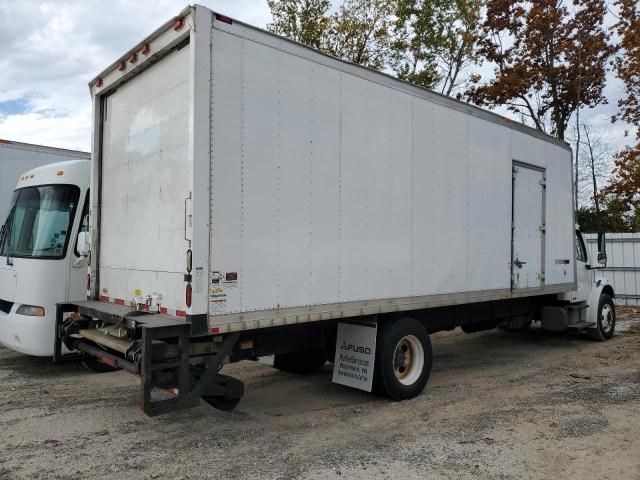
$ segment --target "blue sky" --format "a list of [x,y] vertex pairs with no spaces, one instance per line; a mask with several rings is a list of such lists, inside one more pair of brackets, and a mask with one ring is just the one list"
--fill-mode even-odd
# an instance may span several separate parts
[[[145,36],[181,10],[186,4],[186,0],[139,0],[135,1],[117,0],[66,0],[48,1],[26,0],[0,0],[0,112],[0,138],[75,149],[88,150],[90,143],[91,104],[87,84],[97,74]],[[583,118],[605,133],[613,148],[621,148],[629,139],[624,137],[625,125],[611,125],[610,118],[616,110],[617,99],[622,94],[622,86],[610,74],[611,80],[606,91],[610,104],[583,111]],[[271,20],[266,0],[199,0],[202,4],[212,9],[257,26],[263,27]],[[483,73],[490,73],[490,69],[483,68]]]

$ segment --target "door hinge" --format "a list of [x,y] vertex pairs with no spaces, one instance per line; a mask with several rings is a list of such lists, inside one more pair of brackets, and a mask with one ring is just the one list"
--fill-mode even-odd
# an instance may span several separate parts
[[546,225],[542,224],[544,225],[540,225],[539,228],[539,230],[542,232],[546,232]]

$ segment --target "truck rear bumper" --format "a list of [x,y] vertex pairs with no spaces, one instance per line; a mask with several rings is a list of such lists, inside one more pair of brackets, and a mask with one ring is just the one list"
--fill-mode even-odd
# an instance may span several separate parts
[[[232,355],[240,337],[239,332],[215,339],[198,337],[196,342],[191,335],[191,323],[182,318],[133,310],[126,306],[93,301],[57,304],[55,331],[55,350],[54,361],[59,361],[64,347],[89,355],[110,366],[122,368],[141,377],[141,405],[144,412],[150,416],[196,406],[201,398],[215,406],[235,406],[245,392],[241,382],[218,373],[226,358]],[[169,398],[154,399],[151,394],[154,389],[165,389],[173,395]],[[117,330],[126,330],[127,334],[116,339],[107,332],[114,330],[114,324]],[[77,312],[74,318],[64,318],[67,312]]]

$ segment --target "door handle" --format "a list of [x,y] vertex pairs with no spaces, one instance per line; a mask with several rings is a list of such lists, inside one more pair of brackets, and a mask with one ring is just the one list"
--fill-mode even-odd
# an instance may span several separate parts
[[516,258],[513,263],[519,268],[523,268],[521,267],[527,263],[527,262],[520,261],[520,260]]

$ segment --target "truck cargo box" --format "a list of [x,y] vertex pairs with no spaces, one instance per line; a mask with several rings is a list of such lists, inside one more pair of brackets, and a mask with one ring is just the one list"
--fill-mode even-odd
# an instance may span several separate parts
[[565,292],[575,289],[574,217],[572,200],[571,151],[565,143],[509,119],[365,68],[344,62],[297,43],[196,6],[184,10],[97,77],[90,86],[94,101],[92,217],[92,297],[190,319],[196,333],[226,332],[370,314]]

